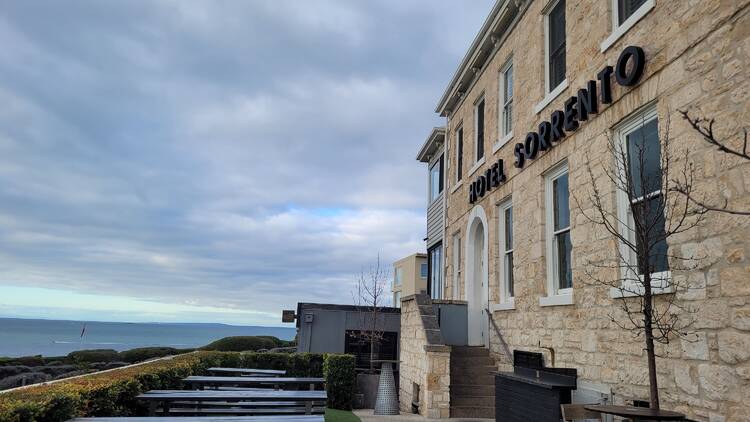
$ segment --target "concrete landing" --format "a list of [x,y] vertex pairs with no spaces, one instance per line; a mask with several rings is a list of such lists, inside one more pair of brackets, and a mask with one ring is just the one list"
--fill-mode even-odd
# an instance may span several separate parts
[[358,409],[353,411],[361,420],[363,422],[400,421],[424,422],[431,421],[448,421],[469,422],[473,421],[478,422],[485,422],[494,421],[494,419],[468,418],[433,419],[425,418],[419,415],[411,414],[403,414],[396,416],[377,416],[373,415],[373,409]]

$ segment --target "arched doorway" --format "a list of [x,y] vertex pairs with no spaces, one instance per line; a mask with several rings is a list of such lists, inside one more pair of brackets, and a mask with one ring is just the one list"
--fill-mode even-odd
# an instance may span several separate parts
[[466,276],[465,287],[465,296],[468,303],[468,345],[487,345],[489,320],[485,310],[488,306],[488,230],[486,214],[481,206],[477,205],[472,210],[469,216],[466,231],[467,235],[465,259]]

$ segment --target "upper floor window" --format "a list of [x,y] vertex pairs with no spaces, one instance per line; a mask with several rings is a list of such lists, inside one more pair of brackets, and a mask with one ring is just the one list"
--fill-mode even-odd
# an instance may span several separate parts
[[481,98],[475,105],[474,115],[475,123],[475,162],[479,162],[484,156],[484,143],[485,103],[484,98]]
[[501,136],[501,141],[502,141],[512,136],[513,123],[512,118],[513,94],[513,68],[512,61],[509,60],[507,64],[502,68],[500,76],[500,108]]
[[463,129],[461,126],[456,132],[456,181],[462,180],[463,164]]
[[623,25],[627,19],[631,16],[642,6],[646,3],[646,0],[615,0],[617,4],[612,8],[616,11],[616,21],[618,26]]
[[655,6],[655,0],[611,0],[612,20],[612,32],[601,44],[600,48],[602,53],[610,47],[632,27],[652,10]]
[[547,276],[547,298],[540,298],[540,304],[544,306],[555,305],[572,304],[572,270],[571,259],[572,245],[570,233],[569,186],[567,163],[563,163],[552,170],[545,175],[546,246]]
[[422,263],[420,266],[420,278],[425,279],[427,279],[428,275],[428,264],[426,263]]
[[399,267],[398,266],[395,270],[394,277],[394,286],[399,286],[402,284],[403,272],[403,268]]
[[430,168],[430,189],[429,202],[431,203],[436,200],[443,190],[443,157],[441,156]]
[[500,284],[501,288],[500,295],[500,303],[509,303],[513,301],[514,295],[513,248],[513,211],[512,202],[509,200],[498,206],[499,223],[499,247],[500,255],[499,264]]
[[547,93],[551,92],[566,80],[566,41],[565,0],[558,0],[552,4],[545,17],[546,39],[546,65],[547,73],[546,77]]
[[[624,259],[628,261],[624,266],[632,274],[622,279],[634,279],[632,272],[637,271],[639,277],[648,272],[656,284],[668,277],[668,247],[665,236],[664,195],[662,190],[661,149],[658,131],[658,121],[655,104],[624,121],[616,131],[620,157],[620,170],[627,178],[628,192],[618,188],[618,218],[622,223],[620,230],[635,248],[621,248]],[[638,256],[647,256],[648,259],[638,260]]]

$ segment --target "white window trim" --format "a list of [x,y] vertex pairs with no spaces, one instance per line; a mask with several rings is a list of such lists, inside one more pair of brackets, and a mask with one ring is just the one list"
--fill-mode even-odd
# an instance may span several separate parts
[[545,205],[546,221],[545,225],[546,239],[547,292],[547,296],[539,297],[540,306],[546,306],[569,305],[573,304],[573,288],[558,289],[556,285],[555,268],[556,261],[553,256],[554,226],[553,181],[564,174],[568,173],[568,166],[567,162],[563,162],[545,174]]
[[452,261],[453,269],[452,292],[452,299],[456,300],[459,299],[459,287],[461,272],[461,257],[459,256],[461,251],[461,239],[460,232],[455,232],[452,237]]
[[456,182],[451,188],[450,191],[451,195],[452,194],[462,186],[463,180]]
[[[567,85],[567,76],[558,86],[551,90],[549,74],[549,14],[561,0],[553,0],[543,9],[544,21],[544,36],[545,44],[544,48],[545,80],[545,93],[546,95],[545,99],[553,93],[562,85]],[[566,54],[567,52],[567,38],[566,40]],[[566,39],[567,37],[567,30],[566,32]],[[567,67],[567,60],[566,65]]]
[[[459,152],[458,143],[459,137],[458,135],[459,131],[463,131],[463,127],[461,123],[453,133],[455,138],[456,160],[455,173],[454,177],[455,185],[451,192],[455,191],[456,187],[460,185],[462,181],[464,176],[463,174],[459,174],[458,168],[459,168],[458,162],[460,158],[461,164],[461,173],[465,171],[463,158],[465,150],[465,142],[464,137],[462,132],[461,140],[463,144],[461,150],[461,157],[458,156],[458,150]],[[460,175],[461,179],[458,179]]]
[[445,154],[441,151],[428,165],[428,207],[439,200],[441,200],[444,195],[445,187],[445,174],[446,164],[444,159],[443,162],[443,170],[440,176],[443,181],[443,190],[439,192],[435,198],[430,199],[432,192],[432,168],[437,165],[439,165],[440,159]]
[[647,0],[629,17],[625,21],[622,25],[618,25],[619,21],[619,9],[618,0],[611,0],[612,6],[612,33],[600,44],[600,50],[602,53],[609,49],[613,45],[626,33],[634,26],[653,9],[655,8],[655,0]]
[[[509,69],[513,67],[513,59],[511,55],[500,69],[498,80],[498,132],[498,140],[493,147],[493,154],[500,147],[509,141],[513,136],[513,126],[511,123],[511,129],[507,134],[503,134],[505,119],[504,117],[506,100],[505,93],[506,74]],[[513,101],[515,94],[515,87],[512,85],[513,95],[510,100]],[[512,123],[512,109],[510,118]]]
[[486,157],[484,157],[481,159],[473,165],[470,169],[467,174],[467,177],[471,177],[476,171],[478,169],[482,166],[485,162]]
[[568,82],[566,78],[562,83],[551,92],[546,95],[541,101],[534,106],[534,113],[538,114],[548,105],[554,100],[568,88]]
[[[480,103],[484,102],[485,113],[486,115],[487,102],[486,104],[484,93],[482,93],[477,99],[474,103],[474,120],[473,143],[473,148],[474,156],[473,156],[475,163],[469,173],[469,177],[477,167],[478,168],[480,162],[483,163],[487,154],[487,150],[483,151],[483,155],[481,159],[477,161],[478,151],[478,120],[479,116],[477,110]],[[486,139],[487,132],[486,117],[483,123],[483,148],[484,146],[484,142]]]
[[498,307],[493,307],[492,311],[499,310],[508,310],[515,309],[514,298],[508,295],[508,281],[505,276],[506,272],[505,263],[506,248],[505,239],[506,239],[505,214],[506,210],[513,207],[512,198],[508,198],[500,203],[497,207],[498,217],[498,250],[499,254],[498,261],[498,273],[499,299]]
[[[656,103],[654,102],[633,113],[615,128],[614,134],[616,141],[617,153],[622,154],[626,149],[626,135],[654,119],[658,118]],[[629,199],[626,192],[620,189],[616,189],[617,214],[619,230],[621,234],[632,231],[625,222],[630,221],[629,210]],[[670,270],[651,274],[652,282],[652,293],[657,294],[673,293],[671,281],[672,274]],[[621,286],[621,288],[614,287],[610,288],[610,295],[613,298],[632,297],[642,294],[643,289],[642,285],[635,286]],[[622,242],[618,242],[620,257],[630,257],[630,263],[623,263],[622,268],[630,274],[621,275],[621,279],[640,277],[640,275],[632,274],[632,270],[626,266],[631,267],[635,265],[633,261],[632,250]],[[620,164],[619,160],[615,160],[620,178],[624,177],[625,170]]]

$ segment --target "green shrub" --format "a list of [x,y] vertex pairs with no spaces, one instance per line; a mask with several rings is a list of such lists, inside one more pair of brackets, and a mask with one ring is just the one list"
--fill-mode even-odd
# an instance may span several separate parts
[[186,353],[194,349],[177,349],[169,347],[144,347],[142,348],[137,348],[125,351],[119,353],[120,359],[125,362],[132,363],[141,362],[150,359],[179,354]]
[[41,366],[45,365],[45,359],[40,354],[35,356],[29,356],[13,358],[0,358],[0,366],[14,366],[18,365],[25,366]]
[[253,351],[278,347],[282,347],[284,343],[276,337],[268,336],[234,336],[232,337],[226,337],[215,341],[206,346],[203,347],[203,350],[216,351]]
[[353,355],[325,354],[324,358],[323,371],[325,379],[328,398],[327,405],[330,408],[342,410],[351,410],[356,381],[356,375],[355,370],[356,360]]
[[306,353],[293,354],[279,353],[247,353],[202,351],[177,356],[170,358],[117,369],[104,373],[75,378],[53,384],[32,386],[0,395],[0,422],[62,422],[75,417],[108,416],[142,416],[148,412],[144,404],[135,399],[142,392],[155,389],[181,389],[185,387],[182,379],[190,375],[205,373],[205,369],[212,366],[252,367],[262,369],[285,369],[290,376],[311,377],[325,377],[329,399],[328,406],[334,408],[348,410],[351,406],[355,381],[354,374],[354,357],[349,355],[326,355]]
[[112,349],[93,349],[89,350],[85,350],[75,351],[68,354],[68,358],[75,363],[80,364],[84,364],[100,362],[110,362],[119,361],[120,357],[118,352]]

